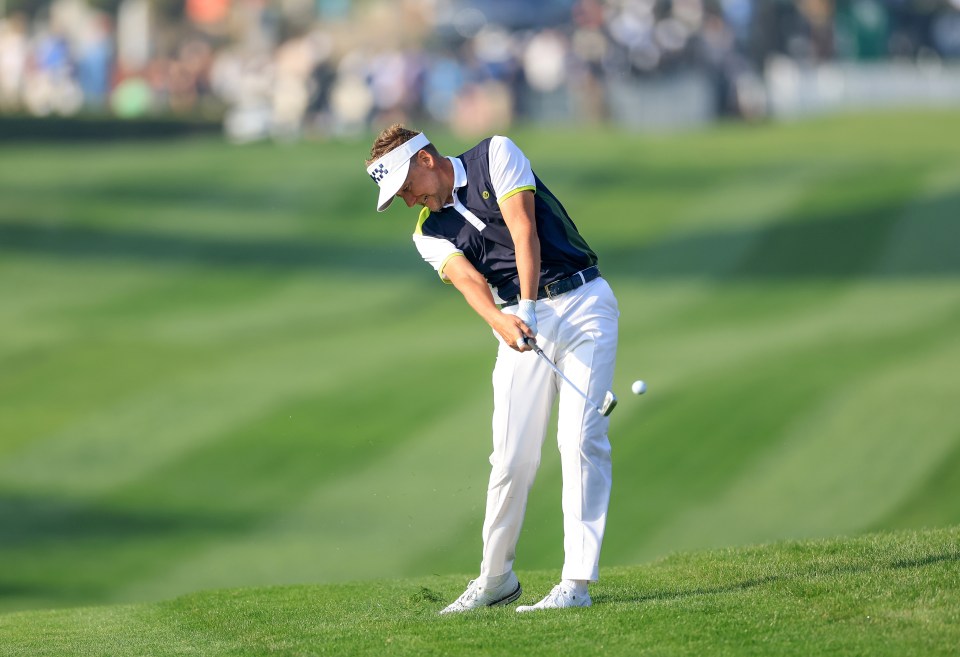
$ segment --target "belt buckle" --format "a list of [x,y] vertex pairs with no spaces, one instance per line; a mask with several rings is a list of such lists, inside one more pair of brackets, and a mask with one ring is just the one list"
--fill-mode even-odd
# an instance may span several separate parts
[[[544,286],[544,290],[546,294],[548,299],[553,299],[555,295],[552,290],[553,287],[556,286],[566,279],[560,279],[562,280],[555,281]],[[556,295],[562,294],[562,292]]]

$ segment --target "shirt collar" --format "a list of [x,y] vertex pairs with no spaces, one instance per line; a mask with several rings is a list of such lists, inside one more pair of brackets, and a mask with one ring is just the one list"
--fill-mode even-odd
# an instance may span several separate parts
[[456,191],[461,188],[467,185],[467,175],[464,166],[458,157],[448,157],[447,159],[452,163],[454,171],[453,198],[455,200],[449,205],[453,205],[456,201]]

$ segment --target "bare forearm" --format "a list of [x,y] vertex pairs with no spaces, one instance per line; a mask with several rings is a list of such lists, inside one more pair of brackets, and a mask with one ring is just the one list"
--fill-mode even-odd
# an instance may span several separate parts
[[447,276],[469,304],[494,330],[506,344],[519,351],[529,350],[530,347],[518,345],[518,339],[523,336],[533,337],[528,328],[515,315],[502,312],[496,304],[486,279],[463,257],[451,259],[445,270]]
[[501,205],[501,211],[514,243],[514,247],[521,299],[536,300],[539,286],[541,260],[540,243],[536,225],[534,196],[531,191],[523,191],[505,200]]
[[489,324],[495,327],[495,322],[502,313],[496,304],[486,280],[479,276],[463,276],[453,279],[455,286],[470,306]]
[[522,226],[514,236],[516,261],[520,287],[520,299],[537,299],[538,293],[540,269],[540,242],[535,229],[531,226]]

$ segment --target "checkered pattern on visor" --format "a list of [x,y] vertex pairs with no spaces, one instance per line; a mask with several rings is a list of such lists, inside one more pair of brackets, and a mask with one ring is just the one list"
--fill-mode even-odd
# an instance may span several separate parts
[[395,148],[378,159],[367,167],[367,173],[380,188],[377,206],[377,211],[383,211],[392,203],[393,197],[397,194],[405,179],[410,166],[411,158],[419,151],[431,143],[422,132],[411,139]]
[[420,133],[384,155],[367,168],[367,172],[373,180],[379,184],[390,174],[408,162],[413,155],[430,143],[428,139],[424,133]]
[[389,172],[385,166],[381,163],[374,169],[370,172],[370,176],[375,182],[379,184],[380,182]]

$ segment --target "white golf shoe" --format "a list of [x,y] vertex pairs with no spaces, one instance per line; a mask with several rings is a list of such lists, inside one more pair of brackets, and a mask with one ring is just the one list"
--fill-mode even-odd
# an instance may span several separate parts
[[553,609],[583,607],[588,607],[592,605],[592,600],[587,592],[578,593],[573,589],[563,584],[557,584],[548,595],[534,605],[524,606],[518,606],[516,611],[522,613],[547,609]]
[[511,572],[506,580],[497,587],[482,587],[477,580],[471,580],[465,592],[458,597],[455,601],[439,612],[442,615],[446,614],[466,612],[483,607],[488,607],[506,605],[516,601],[522,595],[522,588],[515,574]]

